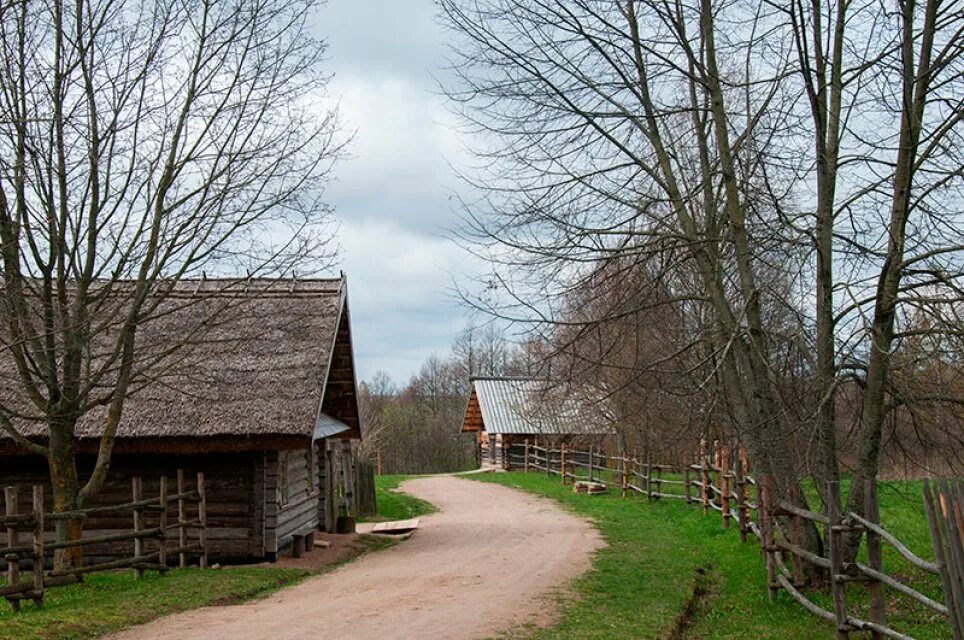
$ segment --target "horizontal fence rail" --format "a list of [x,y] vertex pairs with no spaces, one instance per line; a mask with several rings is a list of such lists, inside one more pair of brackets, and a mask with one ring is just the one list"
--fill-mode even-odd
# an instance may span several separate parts
[[[201,568],[207,567],[207,524],[204,473],[197,473],[195,489],[187,489],[183,470],[177,470],[175,493],[169,493],[167,477],[159,477],[158,496],[144,498],[142,478],[132,477],[131,500],[122,504],[103,505],[63,512],[46,512],[44,486],[32,485],[29,509],[22,508],[19,499],[21,491],[17,486],[6,487],[3,492],[4,507],[0,516],[0,531],[6,531],[5,546],[0,546],[0,557],[6,564],[6,581],[0,588],[0,597],[4,597],[14,611],[18,611],[23,600],[32,600],[38,606],[42,606],[46,589],[78,583],[88,573],[131,568],[139,580],[146,570],[167,571],[173,557],[177,557],[177,566],[186,567],[191,556],[195,556]],[[75,540],[53,539],[46,527],[59,521],[87,520],[96,516],[127,513],[131,515],[131,529],[115,533],[83,536]],[[94,545],[129,541],[133,544],[132,554],[128,557],[64,568],[46,568],[48,563],[52,566],[55,553]],[[197,518],[190,520],[187,515],[189,502],[194,504]],[[156,526],[146,527],[144,516],[151,513]],[[29,580],[25,580],[21,568],[30,564]],[[153,541],[154,550],[146,552],[146,541]],[[169,520],[169,512],[176,509],[175,520]],[[189,542],[189,533],[194,533],[197,542]],[[176,532],[176,545],[168,543]]]
[[[564,485],[589,483],[618,488],[624,497],[630,494],[645,495],[649,501],[677,500],[702,508],[705,514],[719,512],[724,529],[736,520],[742,542],[753,536],[762,546],[771,597],[781,588],[812,614],[835,624],[837,639],[848,638],[851,632],[866,631],[874,638],[910,639],[906,635],[886,625],[884,587],[913,600],[950,621],[955,640],[964,639],[964,481],[945,481],[933,485],[925,481],[925,503],[937,562],[922,559],[880,524],[875,484],[868,487],[868,514],[842,513],[837,505],[830,505],[825,514],[802,508],[800,498],[792,493],[787,499],[775,500],[770,476],[752,477],[742,446],[703,442],[694,464],[664,465],[636,455],[610,455],[595,447],[581,448],[561,444],[556,448],[528,442],[502,446],[502,467],[557,476]],[[941,603],[884,571],[882,564],[882,544],[886,544],[922,573],[939,577],[945,601]],[[803,591],[806,566],[812,565],[828,576],[835,609],[830,612],[807,597]],[[846,583],[866,583],[870,602],[868,621],[849,614],[846,599]],[[809,551],[800,543],[805,522],[823,528],[828,545],[824,556]],[[843,536],[850,533],[861,535],[867,549],[867,563],[844,561]],[[837,486],[829,486],[827,495],[840,495]]]

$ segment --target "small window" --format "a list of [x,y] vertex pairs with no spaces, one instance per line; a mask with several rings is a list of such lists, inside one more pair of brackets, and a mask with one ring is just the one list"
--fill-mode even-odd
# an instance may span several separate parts
[[279,493],[280,503],[282,506],[288,504],[290,497],[290,490],[289,473],[290,469],[289,460],[289,453],[286,451],[280,453],[279,460]]

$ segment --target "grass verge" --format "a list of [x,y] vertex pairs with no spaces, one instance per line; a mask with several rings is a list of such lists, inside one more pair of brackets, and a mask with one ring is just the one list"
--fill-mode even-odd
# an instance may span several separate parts
[[102,573],[88,576],[84,583],[48,590],[42,609],[25,602],[21,613],[13,613],[5,603],[0,604],[0,640],[58,640],[90,638],[146,622],[164,615],[210,605],[231,604],[267,595],[283,587],[298,582],[311,574],[307,570],[252,567],[239,567],[216,570],[176,569],[163,576],[155,572],[148,572],[142,580],[135,580],[131,572]]
[[[515,630],[511,638],[550,639],[682,638],[693,639],[832,639],[831,625],[814,617],[781,591],[771,603],[767,596],[765,568],[756,542],[740,543],[736,529],[722,530],[718,514],[704,516],[700,509],[671,501],[648,503],[644,496],[621,498],[618,491],[596,496],[576,494],[553,478],[538,474],[507,473],[474,475],[476,480],[507,485],[552,498],[576,513],[593,520],[609,545],[598,553],[591,572],[573,582],[571,595],[561,597],[559,623],[548,629]],[[927,556],[921,542],[926,536],[926,521],[915,517],[920,499],[919,484],[895,483],[893,490],[881,491],[882,521],[894,524],[895,533],[917,542],[915,551]],[[924,639],[951,638],[946,622],[899,597],[888,600],[888,621],[912,637]],[[885,570],[913,579],[905,565],[889,554],[885,556]],[[867,599],[857,590],[853,591],[854,614],[861,614],[857,605]]]
[[393,541],[374,536],[361,536],[356,546],[357,554],[341,562],[317,571],[303,569],[257,566],[231,567],[207,570],[192,568],[171,570],[165,576],[149,571],[142,580],[136,580],[130,571],[90,574],[82,584],[48,590],[43,608],[35,608],[30,602],[24,603],[21,613],[14,613],[0,600],[0,640],[76,640],[96,637],[150,621],[162,616],[206,606],[227,606],[266,596],[284,587],[295,584],[310,576],[325,573],[361,555],[393,545]]
[[425,501],[397,491],[398,486],[404,481],[414,476],[398,475],[381,475],[375,477],[376,493],[376,499],[378,515],[374,517],[364,519],[363,521],[385,521],[402,520],[429,514],[435,511],[434,506]]

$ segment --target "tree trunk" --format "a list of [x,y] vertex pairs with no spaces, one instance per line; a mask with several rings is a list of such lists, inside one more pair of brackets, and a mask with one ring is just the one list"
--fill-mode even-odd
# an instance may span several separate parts
[[[888,225],[888,244],[886,258],[878,279],[871,333],[871,344],[861,416],[859,436],[859,456],[847,503],[847,509],[862,515],[866,514],[865,501],[867,483],[876,482],[888,384],[898,302],[903,269],[907,222],[911,211],[911,193],[918,161],[918,151],[931,71],[931,60],[939,0],[928,0],[925,5],[924,21],[920,31],[919,59],[915,68],[915,5],[911,2],[902,3],[902,99],[900,134],[893,184],[891,215]],[[844,536],[844,555],[847,562],[853,561],[859,548],[860,536],[853,533]]]
[[[50,444],[48,455],[48,464],[53,492],[53,513],[62,513],[78,509],[82,506],[79,500],[80,485],[73,445],[73,425],[59,420],[49,422]],[[83,532],[83,519],[76,518],[67,520],[56,519],[55,530],[57,543],[80,539]],[[82,546],[56,550],[54,558],[54,568],[58,570],[79,567],[83,561]]]
[[[709,0],[702,0],[700,25],[705,51],[704,81],[709,100],[712,127],[717,149],[723,182],[723,201],[736,264],[740,295],[745,306],[746,339],[733,340],[733,349],[740,359],[730,358],[731,380],[745,377],[751,399],[749,405],[753,410],[744,422],[749,456],[764,473],[769,472],[774,481],[774,500],[790,500],[802,507],[807,507],[799,481],[801,475],[793,455],[794,448],[790,440],[793,432],[785,426],[778,405],[778,396],[771,379],[766,334],[761,307],[761,292],[757,283],[752,241],[747,231],[746,216],[738,185],[725,104],[716,57],[714,16]],[[801,532],[800,545],[816,554],[822,546],[818,531],[812,522],[807,522]],[[814,566],[807,576],[810,581],[818,578],[820,571]],[[735,332],[741,328],[731,322],[730,331]],[[718,296],[723,300],[724,292],[720,289]]]

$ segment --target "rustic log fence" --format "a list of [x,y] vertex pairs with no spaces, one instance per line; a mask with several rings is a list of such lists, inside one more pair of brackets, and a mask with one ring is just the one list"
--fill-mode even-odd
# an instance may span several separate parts
[[[842,513],[834,503],[822,514],[799,507],[798,495],[775,496],[770,477],[751,477],[745,450],[736,443],[702,443],[695,463],[681,466],[661,464],[639,454],[610,456],[597,447],[580,449],[560,443],[556,449],[526,441],[524,446],[508,447],[503,466],[558,476],[564,486],[586,481],[619,488],[624,497],[632,493],[646,496],[648,501],[675,500],[720,513],[722,527],[727,528],[735,519],[743,542],[751,535],[761,543],[771,597],[781,588],[809,612],[834,624],[838,640],[858,631],[870,632],[872,638],[913,639],[886,625],[884,587],[910,598],[949,620],[955,640],[964,639],[964,481],[924,482],[924,500],[937,562],[922,559],[880,524],[875,486],[868,487],[868,512],[862,516],[852,512]],[[885,542],[915,568],[940,580],[945,602],[939,602],[883,571],[882,546]],[[806,565],[816,566],[829,580],[834,609],[830,612],[805,596],[802,590]],[[868,621],[852,615],[847,604],[847,583],[865,583],[870,601]],[[826,557],[813,553],[800,546],[805,521],[824,529],[827,544]],[[850,533],[864,535],[867,549],[867,563],[845,561],[841,538]],[[830,486],[830,495],[836,495],[836,487]],[[750,499],[751,487],[756,495]]]
[[[133,569],[136,578],[142,578],[145,570],[167,571],[170,564],[169,558],[177,557],[178,567],[187,567],[191,555],[197,557],[198,565],[203,568],[207,566],[207,525],[204,474],[198,472],[194,489],[187,488],[183,470],[177,470],[175,493],[169,493],[166,476],[159,479],[159,491],[156,497],[144,498],[142,477],[132,477],[131,501],[123,504],[102,505],[66,512],[54,513],[45,510],[45,491],[42,485],[32,485],[29,509],[21,505],[19,498],[21,492],[17,486],[6,487],[3,492],[3,509],[0,518],[0,531],[6,530],[5,546],[0,547],[0,558],[6,562],[5,584],[0,584],[0,596],[6,599],[13,610],[18,611],[23,600],[31,600],[41,607],[47,589],[81,582],[85,574],[128,568]],[[49,523],[88,518],[125,512],[131,512],[132,530],[99,535],[87,535],[78,540],[56,541],[46,529]],[[46,568],[57,551],[92,545],[129,541],[133,543],[133,554],[129,557],[63,569]],[[189,520],[187,507],[190,502],[196,503],[197,520]],[[147,527],[145,514],[156,514],[156,526]],[[24,580],[21,569],[26,565],[30,566],[29,580]],[[169,546],[168,540],[176,529],[177,546]],[[171,522],[167,517],[176,504],[177,519]],[[146,541],[154,541],[155,551],[146,552]],[[189,543],[189,533],[196,532],[197,543]]]

